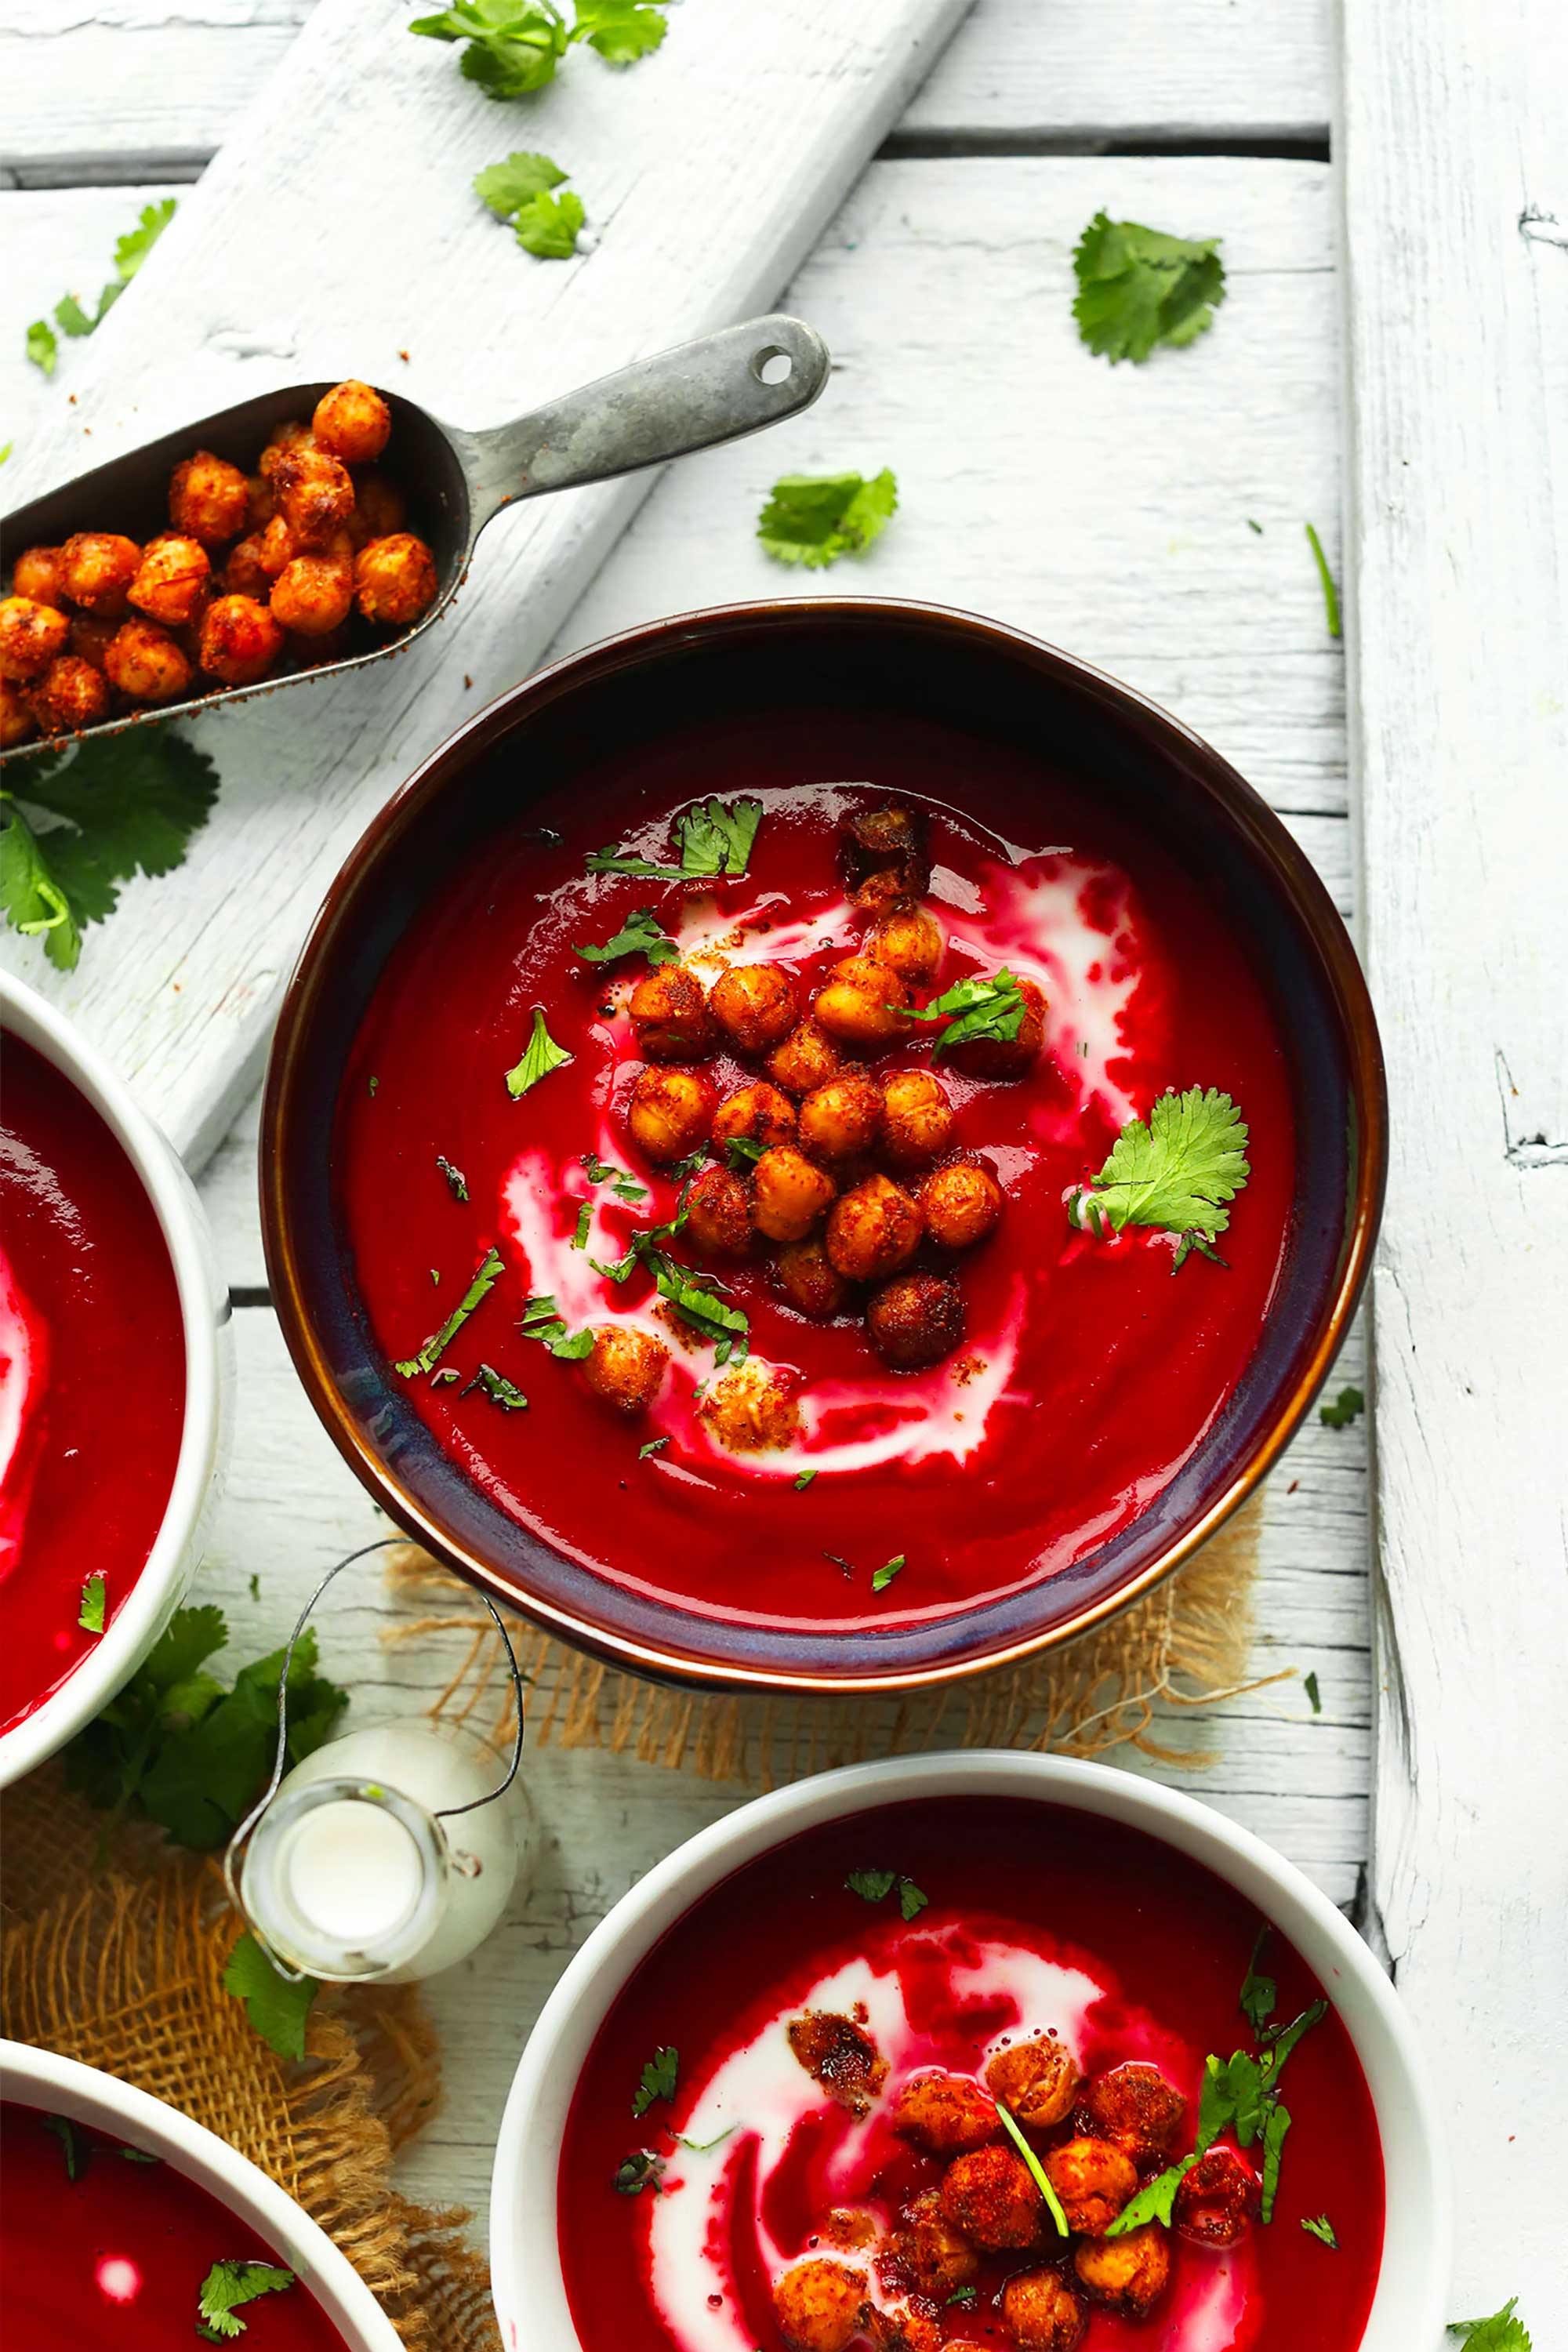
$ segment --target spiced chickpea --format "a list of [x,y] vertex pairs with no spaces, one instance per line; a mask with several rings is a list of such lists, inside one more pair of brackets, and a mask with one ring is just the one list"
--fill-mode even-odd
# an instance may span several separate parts
[[239,541],[230,551],[225,562],[221,582],[223,593],[246,595],[262,603],[269,597],[274,573],[269,572],[265,562],[266,535],[264,530],[257,530]]
[[29,739],[37,731],[37,721],[20,688],[0,676],[0,750],[8,750]]
[[300,551],[286,516],[280,512],[274,515],[261,534],[257,558],[260,568],[269,580],[276,580]]
[[59,656],[26,690],[28,706],[41,730],[49,734],[71,732],[96,724],[110,713],[110,684],[101,670],[78,655],[68,654]]
[[799,1108],[799,1139],[802,1146],[811,1156],[831,1162],[855,1159],[869,1151],[878,1138],[882,1123],[883,1098],[881,1087],[863,1071],[849,1069],[816,1088],[804,1098]]
[[228,686],[237,687],[253,683],[264,677],[275,664],[283,646],[283,633],[268,610],[250,597],[230,593],[210,603],[201,623],[199,655],[201,668]]
[[801,1241],[834,1200],[836,1188],[831,1178],[793,1145],[786,1144],[764,1150],[756,1163],[753,1177],[752,1222],[760,1233],[777,1243]]
[[207,593],[211,578],[211,562],[205,548],[194,538],[169,534],[149,543],[128,591],[129,602],[152,621],[167,629],[184,626],[198,614]]
[[345,533],[338,533],[340,546],[326,551],[300,554],[285,566],[270,588],[270,610],[281,627],[294,635],[313,638],[324,637],[342,625],[352,610],[353,589],[353,554]]
[[62,551],[58,547],[36,546],[21,551],[13,566],[12,591],[15,595],[30,598],[37,603],[59,607],[67,601],[62,577]]
[[775,1449],[790,1444],[800,1433],[799,1402],[787,1378],[752,1357],[706,1387],[698,1407],[699,1415],[717,1443],[730,1453],[745,1454]]
[[915,2199],[904,2217],[904,2226],[895,2238],[893,2251],[921,2293],[944,2305],[956,2290],[974,2281],[981,2264],[975,2246],[944,2216],[937,2191],[929,2189]]
[[170,483],[168,512],[174,531],[211,548],[238,537],[247,530],[249,517],[249,490],[246,477],[239,467],[208,451],[199,450],[175,468]]
[[1001,1216],[1004,1202],[1001,1187],[993,1172],[979,1160],[959,1160],[931,1171],[919,1188],[918,1198],[930,1236],[940,1248],[955,1253],[975,1246],[990,1234]]
[[293,539],[300,551],[324,550],[345,527],[353,510],[353,485],[345,467],[328,452],[300,444],[285,453],[274,467],[270,479]]
[[940,1080],[927,1070],[910,1070],[894,1073],[883,1082],[882,1150],[898,1168],[912,1171],[930,1166],[951,1146],[954,1123],[951,1101]]
[[1076,2352],[1086,2333],[1089,2316],[1084,2304],[1056,2270],[1042,2269],[1017,2273],[1008,2280],[1003,2291],[1002,2308],[1004,2323],[1018,2352]]
[[1043,992],[1035,982],[1022,978],[1018,983],[1025,1008],[1016,1036],[1012,1040],[997,1037],[976,1037],[953,1046],[947,1056],[952,1066],[969,1076],[984,1079],[1010,1080],[1026,1076],[1039,1055],[1044,1041],[1044,1018],[1047,1002]]
[[859,2330],[859,2314],[866,2298],[866,2273],[825,2257],[812,2257],[796,2264],[778,2279],[773,2287],[774,2312],[780,2330],[791,2352],[845,2352]]
[[1061,2122],[1069,2114],[1079,2079],[1077,2064],[1063,2042],[1052,2036],[1042,2035],[1002,2048],[987,2063],[984,2080],[991,2092],[1026,2127],[1043,2131]]
[[356,560],[356,591],[360,612],[373,624],[392,626],[408,625],[419,618],[435,601],[438,587],[437,568],[429,548],[416,535],[402,531],[367,543]]
[[939,2073],[917,2076],[902,2085],[891,2118],[894,2132],[937,2156],[953,2156],[977,2148],[1000,2137],[1001,2127],[993,2098],[968,2076]]
[[881,1359],[893,1370],[917,1370],[950,1357],[962,1345],[965,1328],[963,1298],[955,1283],[932,1275],[905,1273],[875,1292],[865,1308],[868,1334]]
[[939,2193],[942,2215],[975,2245],[991,2252],[1029,2246],[1037,2235],[1043,2206],[1042,2196],[1022,2158],[1010,2147],[992,2145],[958,2157],[945,2173]]
[[142,551],[135,541],[118,533],[83,532],[68,538],[60,551],[59,575],[65,593],[73,603],[112,618],[122,617],[127,606],[128,591],[141,566]]
[[826,1226],[826,1247],[834,1268],[849,1280],[877,1281],[900,1271],[914,1255],[921,1236],[921,1213],[913,1199],[890,1179],[878,1172],[836,1202]]
[[1163,2162],[1171,2151],[1186,2111],[1186,2101],[1152,2064],[1131,2062],[1093,2078],[1083,2091],[1081,2104],[1097,2135],[1121,2147],[1136,2163],[1156,2160]]
[[766,1066],[770,1078],[788,1093],[801,1097],[829,1080],[843,1067],[843,1060],[833,1042],[815,1021],[808,1018],[798,1024],[769,1057]]
[[795,1140],[796,1117],[795,1107],[781,1090],[763,1080],[738,1088],[722,1101],[714,1118],[712,1133],[715,1150],[725,1150],[731,1143],[742,1140],[755,1141],[766,1149]]
[[353,379],[342,381],[323,395],[313,412],[311,428],[316,445],[347,465],[369,464],[382,453],[391,431],[391,411],[382,395],[363,381]]
[[1246,2233],[1260,2203],[1260,2185],[1256,2172],[1237,2152],[1226,2147],[1211,2147],[1182,2179],[1173,2201],[1173,2225],[1185,2236],[1210,2248],[1224,2248],[1235,2244]]
[[71,616],[68,651],[100,669],[104,667],[109,646],[120,625],[117,620],[95,614],[80,613]]
[[716,1091],[706,1076],[690,1068],[648,1067],[640,1072],[633,1087],[627,1111],[627,1127],[633,1140],[647,1158],[661,1165],[682,1160],[708,1141],[716,1106]]
[[840,960],[817,994],[813,1008],[816,1020],[834,1039],[862,1051],[874,1050],[908,1033],[910,993],[906,983],[887,967],[868,957],[855,956]]
[[393,537],[405,531],[407,520],[407,501],[395,483],[377,468],[371,468],[355,477],[355,509],[348,526],[357,551],[373,540]]
[[[739,1175],[726,1168],[711,1165],[700,1171],[685,1192],[686,1234],[705,1255],[739,1256],[747,1250],[752,1235],[746,1189]],[[689,1076],[689,1072],[667,1072],[647,1076]]]
[[663,1381],[669,1352],[661,1342],[637,1328],[616,1325],[595,1326],[593,1350],[583,1361],[584,1379],[592,1392],[619,1412],[632,1416],[650,1405]]
[[741,1053],[760,1055],[781,1045],[797,1024],[798,1004],[794,981],[778,966],[765,962],[734,966],[723,972],[710,992],[710,1007],[718,1024]]
[[64,611],[17,593],[0,600],[0,676],[17,685],[37,678],[67,647],[71,625]]
[[150,621],[133,617],[121,624],[107,648],[104,667],[112,685],[132,700],[155,702],[172,700],[188,689],[192,676],[190,661],[170,635]]
[[945,943],[940,928],[932,915],[920,908],[894,908],[876,923],[865,948],[867,956],[887,967],[903,980],[914,985],[928,985],[941,967]]
[[1149,2223],[1114,2240],[1090,2239],[1075,2247],[1073,2261],[1078,2278],[1094,2300],[1134,2320],[1147,2317],[1165,2290],[1170,2275],[1170,2252],[1167,2234],[1158,2224]]
[[277,494],[270,480],[259,471],[247,477],[247,504],[246,529],[247,533],[254,534],[262,531],[277,513]]
[[314,438],[309,427],[300,420],[289,420],[274,428],[258,459],[258,470],[263,479],[270,484],[277,468],[286,456],[314,447]]
[[1131,2158],[1111,2142],[1097,2137],[1077,2137],[1051,2148],[1043,2158],[1045,2169],[1067,2215],[1069,2230],[1099,2237],[1136,2193],[1139,2177]]
[[715,1034],[701,986],[693,973],[679,964],[666,964],[645,974],[633,989],[628,1008],[639,1051],[648,1059],[662,1062],[696,1062],[709,1058],[715,1047]]
[[[887,2352],[950,2352],[950,2340],[942,2318],[913,2304],[904,2307],[893,2307],[881,2314],[872,2339]],[[965,2352],[962,2345],[952,2348],[952,2352]]]
[[792,1306],[813,1320],[827,1320],[840,1310],[847,1294],[847,1285],[830,1265],[820,1236],[809,1234],[805,1238],[781,1244],[773,1265],[778,1279]]

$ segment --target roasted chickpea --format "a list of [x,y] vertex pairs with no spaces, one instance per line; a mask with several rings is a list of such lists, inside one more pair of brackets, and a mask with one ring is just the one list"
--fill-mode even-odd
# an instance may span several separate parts
[[646,1409],[656,1395],[663,1381],[669,1352],[661,1342],[638,1328],[616,1325],[595,1326],[593,1352],[583,1361],[584,1380],[594,1393],[618,1411],[630,1416]]
[[[708,1166],[698,1174],[685,1193],[686,1234],[699,1249],[709,1255],[739,1256],[746,1251],[752,1236],[746,1190],[740,1177],[726,1167]],[[667,1077],[688,1077],[689,1072],[644,1073]]]
[[1090,2236],[1100,2236],[1134,2195],[1139,2180],[1132,2160],[1114,2144],[1098,2137],[1077,2137],[1050,2149],[1043,2158],[1044,2167],[1064,2209],[1070,2230]]
[[407,520],[407,501],[397,486],[380,471],[373,467],[355,477],[355,509],[348,526],[357,550],[374,540],[394,536],[405,531]]
[[278,512],[269,521],[261,534],[257,561],[268,580],[276,580],[300,551],[286,516]]
[[978,1160],[960,1160],[932,1171],[921,1185],[918,1197],[931,1239],[940,1247],[955,1253],[973,1246],[987,1236],[1000,1218],[1004,1202],[1001,1187],[993,1172]]
[[779,966],[766,962],[733,966],[723,972],[711,990],[709,1003],[715,1020],[740,1052],[759,1055],[780,1045],[797,1024],[798,1006],[795,982]]
[[1082,2093],[1081,2105],[1097,2135],[1120,2147],[1137,2163],[1157,2159],[1163,2163],[1171,2151],[1186,2110],[1186,2101],[1153,2065],[1131,2062],[1093,2078]]
[[1174,2199],[1173,2222],[1183,2234],[1199,2243],[1215,2248],[1230,2247],[1245,2234],[1260,2202],[1260,2185],[1254,2170],[1240,2155],[1227,2147],[1210,2147],[1182,2179]]
[[309,427],[300,420],[289,420],[274,428],[258,460],[258,470],[263,480],[269,483],[279,463],[289,454],[314,447],[314,438]]
[[439,583],[434,558],[423,540],[404,531],[369,542],[356,560],[356,584],[359,607],[365,619],[381,625],[398,626],[410,625],[423,614],[436,599]]
[[111,683],[130,698],[141,701],[168,701],[185,692],[191,681],[191,665],[184,652],[167,633],[148,620],[132,618],[121,625],[106,650],[105,669]]
[[691,971],[673,962],[648,971],[633,988],[628,1008],[640,1052],[649,1060],[670,1063],[707,1060],[715,1048],[715,1035],[701,985]]
[[170,483],[169,515],[174,531],[211,548],[239,536],[247,530],[249,517],[249,492],[246,476],[238,467],[208,451],[199,450],[175,468]]
[[907,1264],[919,1245],[922,1228],[921,1212],[913,1199],[893,1181],[879,1173],[872,1175],[835,1202],[825,1234],[827,1255],[836,1270],[849,1280],[874,1281],[894,1274]]
[[875,808],[856,813],[844,820],[839,835],[839,865],[846,883],[864,904],[882,904],[893,898],[919,899],[930,887],[931,865],[925,816],[921,811],[891,801]]
[[301,554],[287,564],[271,587],[270,601],[271,613],[284,629],[303,637],[321,638],[343,625],[352,609],[353,588],[353,557],[343,533],[342,551]]
[[801,1023],[773,1053],[766,1065],[769,1076],[786,1092],[801,1097],[836,1076],[844,1064],[837,1047],[815,1021],[808,1019]]
[[783,1091],[763,1080],[735,1089],[721,1105],[713,1123],[713,1143],[719,1151],[740,1139],[755,1140],[767,1149],[795,1140],[796,1110]]
[[859,2330],[859,2318],[867,2284],[865,2273],[821,2256],[800,2262],[777,2280],[773,2288],[774,2309],[780,2330],[791,2352],[844,2352]]
[[868,1335],[882,1360],[893,1369],[912,1370],[929,1366],[952,1354],[962,1344],[965,1330],[963,1299],[955,1283],[932,1275],[905,1273],[885,1285],[868,1301],[866,1311]]
[[861,1050],[873,1050],[907,1033],[909,989],[894,971],[868,957],[853,956],[834,964],[828,980],[817,993],[813,1009],[817,1024],[834,1038]]
[[841,1309],[847,1293],[847,1285],[830,1265],[820,1236],[812,1235],[780,1245],[774,1263],[775,1272],[793,1307],[814,1320],[827,1320]]
[[353,487],[345,467],[334,456],[300,443],[284,453],[274,467],[270,478],[293,540],[300,551],[323,550],[347,524],[353,510]]
[[[950,2340],[941,2318],[913,2305],[891,2308],[879,2313],[874,2339],[884,2352],[949,2352]],[[963,2347],[957,2347],[955,2352],[963,2352]]]
[[1043,2269],[1017,2273],[1006,2282],[1003,2294],[1003,2319],[1018,2352],[1076,2352],[1087,2330],[1088,2314],[1082,2303],[1056,2270]]
[[714,1114],[716,1097],[711,1082],[693,1069],[652,1066],[640,1072],[634,1085],[627,1111],[627,1127],[634,1141],[647,1159],[662,1165],[679,1160],[707,1142]]
[[809,1093],[801,1103],[799,1113],[799,1139],[803,1148],[814,1157],[832,1162],[853,1159],[868,1151],[878,1138],[881,1124],[883,1103],[881,1087],[863,1071],[847,1070]]
[[63,582],[62,551],[58,547],[34,546],[22,551],[13,567],[12,592],[16,596],[29,598],[37,603],[58,607],[68,600]]
[[1115,2240],[1091,2239],[1075,2247],[1073,2259],[1076,2274],[1094,2300],[1136,2320],[1147,2317],[1164,2291],[1170,2276],[1170,2252],[1166,2231],[1152,2222],[1129,2231],[1125,2236]]
[[28,706],[42,731],[51,734],[70,732],[96,724],[109,714],[110,696],[110,683],[101,670],[75,654],[58,656],[27,690]]
[[706,1388],[698,1407],[699,1415],[717,1443],[731,1453],[744,1454],[774,1449],[790,1444],[800,1432],[799,1402],[784,1378],[753,1357],[725,1373]]
[[210,603],[201,623],[199,655],[201,668],[230,687],[243,686],[258,680],[273,667],[283,646],[283,633],[268,610],[252,598],[232,593]]
[[142,552],[135,541],[119,534],[86,531],[68,538],[60,551],[60,578],[66,593],[72,602],[112,619],[124,616],[128,592],[141,566]]
[[752,1221],[758,1231],[773,1241],[785,1243],[802,1240],[833,1201],[836,1189],[831,1179],[795,1146],[786,1144],[765,1150],[756,1163],[753,1180]]
[[222,589],[225,593],[246,595],[262,603],[268,599],[274,575],[265,562],[266,535],[264,530],[256,530],[238,541],[226,557],[222,576]]
[[985,2067],[985,2083],[994,2095],[1027,2128],[1045,2131],[1062,2121],[1071,2109],[1079,2077],[1076,2063],[1064,2043],[1054,2036],[1041,2035],[998,2050]]
[[206,595],[211,579],[211,564],[205,550],[195,539],[169,535],[149,543],[128,593],[130,603],[165,629],[187,625],[199,612]]
[[313,413],[311,426],[316,445],[347,465],[368,464],[380,455],[391,433],[391,412],[384,399],[366,383],[351,379],[339,383],[321,397]]
[[942,2215],[976,2246],[991,2251],[1023,2248],[1033,2243],[1038,2231],[1043,2204],[1042,2196],[1021,2157],[1010,2147],[991,2145],[957,2158],[945,2174],[939,2191]]
[[1026,1076],[1038,1055],[1044,1040],[1044,1021],[1047,1001],[1038,985],[1026,978],[1017,983],[1026,1007],[1016,1039],[975,1037],[952,1047],[948,1056],[952,1066],[972,1076],[987,1079],[1006,1080]]
[[967,2076],[936,2073],[917,2077],[904,2084],[896,2102],[892,2120],[893,2130],[936,2156],[953,2156],[973,2150],[998,2137],[1001,2130],[994,2100],[980,2085]]
[[940,1081],[927,1070],[897,1071],[883,1083],[882,1147],[888,1158],[899,1168],[913,1171],[930,1166],[951,1144],[954,1121],[950,1099]]
[[0,749],[10,749],[26,740],[37,730],[37,720],[20,690],[9,681],[0,677]]
[[895,2239],[893,2251],[921,2292],[943,2304],[956,2290],[973,2281],[981,2265],[975,2246],[944,2216],[937,2191],[927,2190],[914,2200],[907,2211],[903,2227]]
[[104,668],[108,650],[120,625],[118,621],[95,614],[83,613],[72,615],[70,625],[69,651],[100,669]]
[[247,534],[260,533],[278,511],[277,494],[270,480],[261,472],[247,476],[247,507],[246,528]]
[[14,683],[26,683],[37,677],[66,650],[71,625],[64,611],[22,594],[15,593],[0,601],[0,676]]
[[877,922],[866,945],[866,954],[913,985],[929,985],[940,968],[946,944],[939,926],[931,914],[919,908],[894,908]]

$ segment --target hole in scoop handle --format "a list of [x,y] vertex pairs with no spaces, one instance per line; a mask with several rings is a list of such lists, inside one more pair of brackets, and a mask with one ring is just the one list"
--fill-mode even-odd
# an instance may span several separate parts
[[785,314],[748,320],[648,358],[546,404],[517,422],[464,437],[472,471],[476,528],[512,500],[588,484],[661,463],[763,428],[805,409],[820,394],[830,368],[827,349],[812,327]]

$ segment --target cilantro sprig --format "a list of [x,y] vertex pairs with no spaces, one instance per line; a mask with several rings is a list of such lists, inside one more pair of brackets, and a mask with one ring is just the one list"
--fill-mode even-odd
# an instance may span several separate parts
[[[746,872],[763,806],[755,797],[744,796],[727,803],[713,796],[679,814],[674,827],[679,864],[664,866],[626,853],[614,843],[586,857],[587,871],[674,882],[705,877],[742,877]],[[650,917],[652,910],[637,910]]]
[[930,1898],[906,1874],[889,1870],[867,1868],[851,1871],[845,1880],[846,1888],[870,1905],[879,1905],[897,1887],[901,1916],[908,1923],[929,1905]]
[[[97,330],[140,268],[177,209],[177,199],[168,198],[142,208],[135,226],[117,239],[115,250],[115,278],[101,289],[96,310],[89,313],[74,293],[68,293],[55,306],[54,322],[68,339],[85,338]],[[53,375],[58,360],[58,342],[47,320],[38,320],[26,329],[25,355],[47,377]]]
[[1498,2312],[1484,2319],[1448,2323],[1447,2333],[1464,2338],[1461,2352],[1532,2352],[1532,2338],[1517,2314],[1517,2297],[1511,2297]]
[[519,1062],[506,1073],[507,1089],[513,1099],[519,1099],[554,1070],[570,1063],[574,1058],[571,1053],[558,1045],[550,1035],[542,1010],[535,1008],[531,1034]]
[[1170,1230],[1211,1257],[1213,1242],[1229,1224],[1228,1203],[1245,1185],[1250,1171],[1245,1154],[1249,1131],[1229,1095],[1195,1087],[1183,1094],[1168,1091],[1154,1101],[1147,1122],[1135,1118],[1125,1126],[1091,1184],[1074,1191],[1067,1207],[1070,1224],[1100,1235],[1132,1224]]
[[1319,1418],[1323,1425],[1336,1429],[1345,1428],[1352,1424],[1364,1410],[1364,1394],[1358,1387],[1342,1387],[1332,1402],[1320,1406]]
[[581,1360],[593,1352],[595,1342],[593,1330],[584,1328],[573,1333],[557,1310],[555,1298],[550,1295],[538,1295],[528,1298],[520,1327],[523,1336],[542,1343],[552,1356],[568,1360]]
[[972,976],[960,981],[910,1016],[920,1022],[944,1020],[949,1024],[933,1042],[933,1056],[962,1044],[979,1039],[1016,1041],[1027,1008],[1016,976],[1004,966],[989,978]]
[[616,1199],[627,1203],[639,1202],[648,1198],[648,1188],[629,1173],[600,1160],[595,1153],[589,1151],[580,1155],[580,1162],[592,1182],[596,1185],[609,1182]]
[[1339,2242],[1332,2223],[1325,2213],[1313,2217],[1302,2217],[1300,2224],[1303,2231],[1318,2240],[1331,2251],[1339,2251]]
[[102,1635],[105,1625],[107,1587],[105,1574],[95,1570],[85,1580],[81,1593],[78,1622],[79,1628],[96,1636]]
[[489,1295],[504,1268],[500,1253],[492,1246],[486,1252],[457,1307],[427,1339],[413,1358],[395,1360],[394,1368],[403,1378],[411,1379],[431,1371],[456,1333]]
[[281,2058],[299,2062],[306,2056],[306,2026],[321,1986],[318,1980],[308,1976],[294,1979],[280,1974],[258,1939],[248,1932],[238,1937],[221,1979],[224,1990],[243,2003],[250,2027]]
[[1085,228],[1073,257],[1079,289],[1072,307],[1081,339],[1095,354],[1142,364],[1160,344],[1177,349],[1192,342],[1211,326],[1215,310],[1226,297],[1226,273],[1218,255],[1219,238],[1188,241],[1131,221],[1112,222],[1101,209]]
[[639,2148],[623,2159],[613,2177],[612,2187],[617,2194],[635,2195],[648,2188],[657,2195],[661,2189],[667,2159],[649,2150]]
[[289,2270],[258,2261],[225,2260],[214,2263],[199,2291],[197,2335],[210,2341],[229,2341],[247,2332],[246,2323],[234,2315],[239,2308],[267,2294],[286,2291],[295,2284],[295,2273]]
[[845,554],[862,555],[881,534],[898,509],[897,481],[892,470],[886,468],[869,478],[856,471],[818,477],[793,476],[778,478],[758,519],[757,537],[766,553],[780,562],[809,569],[827,567]]
[[409,32],[445,42],[465,44],[459,70],[493,100],[501,101],[523,99],[552,81],[571,46],[586,43],[609,63],[627,66],[651,52],[662,43],[668,28],[663,11],[668,0],[577,0],[571,26],[552,0],[454,0],[454,5],[409,24]]
[[643,2065],[637,2088],[632,2101],[633,2117],[641,2117],[656,2101],[670,2102],[675,2097],[679,2071],[679,2050],[673,2046],[660,2045]]
[[459,1400],[478,1387],[495,1405],[509,1411],[526,1410],[529,1399],[510,1380],[486,1362],[481,1362],[468,1383],[458,1391]]
[[605,963],[631,954],[644,954],[651,967],[679,960],[679,948],[666,935],[652,908],[639,908],[628,916],[619,931],[604,943],[574,947],[574,954],[591,963]]

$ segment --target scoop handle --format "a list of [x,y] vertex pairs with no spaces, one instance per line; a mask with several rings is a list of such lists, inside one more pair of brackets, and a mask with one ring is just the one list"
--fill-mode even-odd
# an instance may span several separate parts
[[789,315],[773,314],[738,324],[651,356],[553,401],[513,423],[465,436],[476,531],[503,507],[521,499],[604,480],[723,443],[779,422],[809,407],[825,385],[830,363],[827,348],[814,329]]

